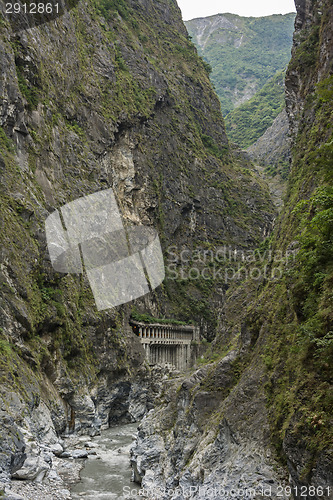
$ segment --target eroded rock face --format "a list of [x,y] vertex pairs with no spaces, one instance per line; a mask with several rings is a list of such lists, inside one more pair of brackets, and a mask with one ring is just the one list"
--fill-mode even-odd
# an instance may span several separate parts
[[[150,411],[140,425],[138,436],[132,452],[133,479],[141,484],[149,496],[160,489],[162,498],[184,499],[192,493],[192,498],[205,498],[214,491],[214,498],[225,498],[230,494],[241,500],[252,494],[252,498],[261,498],[264,489],[268,498],[277,498],[279,489],[286,479],[269,448],[264,399],[257,396],[257,375],[246,374],[235,388],[235,364],[239,359],[240,352],[232,351],[217,364],[208,365],[200,369],[178,387],[172,387],[166,397],[165,407]],[[234,392],[230,392],[234,386]]]
[[[164,251],[172,242],[180,251],[186,246],[232,244],[253,246],[270,230],[274,214],[267,193],[255,176],[248,178],[230,154],[218,100],[213,92],[205,69],[188,38],[176,1],[130,0],[124,8],[101,12],[89,2],[80,2],[78,6],[55,21],[15,34],[6,23],[2,26],[0,41],[0,93],[1,155],[0,160],[2,240],[1,261],[0,343],[3,396],[1,423],[7,434],[2,445],[3,471],[23,466],[25,440],[15,434],[23,428],[38,443],[57,445],[58,435],[68,432],[94,433],[111,422],[139,419],[152,404],[143,349],[127,323],[132,308],[126,306],[98,314],[85,276],[54,273],[47,250],[44,223],[49,214],[72,200],[112,187],[126,223],[153,226],[159,231]],[[214,336],[215,308],[220,302],[214,295],[214,286],[204,292],[194,284],[194,291],[180,290],[177,283],[170,282],[167,290],[162,288],[137,301],[136,307],[157,316],[194,318],[210,336]]]
[[[208,365],[174,387],[166,396],[164,405],[148,414],[142,423],[133,453],[134,478],[148,488],[166,488],[209,486],[226,485],[230,488],[252,487],[256,492],[253,498],[278,498],[278,491],[287,497],[284,487],[288,483],[293,489],[295,498],[300,499],[302,494],[307,497],[332,499],[332,458],[330,405],[324,407],[326,427],[318,430],[319,412],[314,414],[313,408],[319,396],[328,403],[332,390],[330,373],[321,375],[319,367],[310,368],[309,358],[300,360],[294,354],[295,338],[285,333],[292,323],[292,335],[302,322],[292,322],[295,316],[294,297],[290,280],[283,288],[286,298],[276,293],[281,284],[274,283],[263,286],[248,281],[240,286],[231,287],[221,312],[221,328],[211,350],[212,356],[220,354],[221,360]],[[304,228],[296,224],[288,234],[284,231],[291,222],[290,214],[298,201],[311,197],[317,185],[321,187],[330,167],[332,137],[331,112],[333,60],[332,43],[333,10],[330,1],[313,1],[296,1],[298,12],[293,57],[287,73],[287,107],[293,135],[293,163],[290,194],[275,233],[277,248],[297,249],[299,244],[294,237]],[[316,160],[309,161],[310,157],[323,147],[327,148],[327,161],[320,170]],[[291,405],[284,404],[288,392],[296,393]],[[261,482],[267,489],[267,495],[257,488]],[[322,383],[325,389],[318,393],[316,383]],[[319,81],[322,94],[313,91]],[[184,494],[177,492],[172,498],[185,498]],[[193,494],[195,498],[202,498],[197,488]],[[313,378],[308,385],[305,379],[310,373]],[[295,382],[297,370],[302,370],[299,379]],[[282,378],[286,382],[282,389],[280,385]],[[323,363],[324,370],[329,367],[329,363]],[[310,136],[312,149],[307,145]],[[329,180],[324,186],[330,189]],[[155,445],[156,455],[151,451]],[[322,110],[320,100],[325,103]]]
[[281,161],[288,163],[290,162],[290,152],[289,129],[289,122],[287,114],[284,109],[276,118],[273,123],[259,139],[253,144],[247,150],[253,160],[259,162],[260,165],[276,165]]
[[[317,104],[319,98],[316,94],[321,85],[325,89],[331,86],[327,83],[332,79],[333,67],[333,38],[332,34],[333,20],[333,14],[331,2],[324,0],[310,2],[306,0],[296,0],[297,14],[295,25],[294,43],[292,52],[293,56],[286,75],[286,97],[287,109],[292,135],[294,150],[293,174],[295,178],[304,168],[302,163],[308,154],[318,150],[331,141],[332,130],[330,121],[318,113]],[[293,483],[298,487],[310,484],[317,488],[325,488],[333,482],[332,469],[333,454],[332,447],[327,443],[323,450],[316,450],[314,460],[313,453],[306,444],[306,436],[296,437],[294,431],[301,416],[298,411],[290,421],[283,440],[283,450],[288,462],[288,466]],[[298,198],[308,198],[317,186],[322,186],[322,171],[316,177],[316,161],[309,164],[314,172],[310,186],[298,185]],[[307,143],[312,132],[315,138],[311,144],[315,143],[312,151]],[[331,107],[331,99],[324,100]],[[331,491],[327,498],[333,497]],[[328,392],[332,388],[328,383]],[[323,130],[322,134],[317,132]],[[303,143],[303,147],[298,146]]]
[[[297,14],[295,25],[294,39],[292,53],[292,60],[286,75],[286,103],[292,137],[295,141],[302,119],[302,114],[308,97],[314,90],[317,83],[326,75],[330,73],[332,66],[332,48],[333,50],[330,4],[325,0],[316,0],[314,3],[307,0],[296,0]],[[305,114],[304,118],[311,120],[311,113]],[[323,27],[320,29],[321,22]]]

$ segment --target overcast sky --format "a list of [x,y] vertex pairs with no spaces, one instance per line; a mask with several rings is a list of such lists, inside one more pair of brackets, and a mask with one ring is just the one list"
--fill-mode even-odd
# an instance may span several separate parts
[[295,8],[294,0],[177,0],[178,4],[182,11],[184,20],[189,20],[198,17],[204,17],[220,13],[231,13],[249,17],[249,16],[258,17],[274,14],[283,14],[297,11]]

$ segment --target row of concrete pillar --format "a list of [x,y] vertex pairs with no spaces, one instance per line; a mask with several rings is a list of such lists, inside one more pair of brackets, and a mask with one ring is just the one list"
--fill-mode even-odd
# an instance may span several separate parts
[[190,360],[190,345],[163,345],[147,344],[143,344],[149,364],[161,364],[170,363],[178,369],[182,371],[187,368]]
[[181,330],[176,328],[159,326],[138,326],[138,333],[139,337],[143,338],[174,339],[178,339],[191,340],[193,336],[192,330],[186,331]]

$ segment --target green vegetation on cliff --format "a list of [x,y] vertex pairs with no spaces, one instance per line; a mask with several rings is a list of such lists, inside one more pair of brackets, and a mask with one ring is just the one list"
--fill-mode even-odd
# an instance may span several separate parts
[[268,127],[270,127],[277,116],[284,108],[285,104],[285,98],[284,83],[285,71],[278,73],[265,84],[262,89],[257,92],[255,96],[232,111],[226,117],[225,122],[229,139],[245,149],[251,145],[264,134]]
[[[332,54],[328,54],[327,64],[320,59],[320,46],[325,53],[325,45],[332,35],[328,27],[332,17],[329,1],[324,3],[323,14],[315,12],[311,26],[306,26],[296,34],[296,40],[302,40],[301,44],[296,46],[287,74],[286,86],[293,98],[288,101],[294,138],[292,153],[292,166],[285,205],[272,234],[261,247],[262,251],[270,250],[271,259],[265,258],[258,267],[269,269],[280,268],[276,279],[263,279],[257,287],[251,280],[245,280],[241,288],[231,287],[230,299],[247,294],[247,311],[238,319],[232,312],[236,306],[227,301],[224,329],[216,346],[223,357],[228,340],[234,347],[236,331],[249,332],[253,338],[252,354],[243,367],[250,366],[265,380],[265,392],[273,442],[282,462],[290,461],[293,478],[303,484],[312,484],[313,478],[321,474],[320,464],[331,462],[333,400],[332,381],[333,346],[333,253],[333,177],[332,173],[333,151],[333,130],[332,126],[333,96]],[[304,67],[305,47],[308,52],[307,68]],[[260,362],[264,367],[262,376]],[[281,264],[274,262],[277,257]]]
[[[300,3],[293,56],[286,74],[287,106],[293,136],[291,173],[289,177],[285,204],[270,236],[265,239],[251,258],[243,258],[240,266],[239,279],[231,281],[222,310],[217,337],[208,349],[203,360],[207,365],[202,372],[202,379],[189,391],[190,406],[209,392],[210,399],[215,402],[215,410],[207,414],[197,410],[196,421],[204,415],[206,437],[212,428],[220,430],[222,422],[228,421],[231,428],[241,436],[256,435],[260,423],[269,423],[269,432],[264,431],[261,439],[274,446],[281,464],[288,468],[292,486],[321,484],[327,487],[332,485],[333,392],[332,383],[333,349],[333,171],[333,128],[332,123],[333,101],[332,16],[331,1]],[[229,381],[232,388],[231,392],[220,397],[219,388],[223,390]],[[227,370],[226,365],[231,362],[233,366]],[[329,498],[326,490],[323,497]]]
[[[165,254],[169,244],[176,244],[178,253],[185,247],[205,246],[213,248],[224,243],[243,246],[257,244],[264,229],[270,226],[273,215],[266,188],[235,159],[229,149],[218,100],[210,84],[206,65],[189,39],[176,2],[168,0],[149,1],[143,6],[136,2],[96,0],[84,5],[80,3],[65,16],[20,35],[12,33],[9,25],[4,22],[1,37],[0,67],[7,97],[1,101],[0,159],[2,240],[1,305],[2,328],[0,338],[3,351],[13,350],[41,374],[46,371],[52,378],[59,370],[73,379],[84,378],[92,384],[103,370],[116,374],[132,372],[133,366],[142,363],[140,348],[131,346],[131,338],[125,333],[130,314],[130,306],[99,313],[96,309],[86,276],[55,274],[49,259],[45,238],[44,222],[48,214],[70,201],[110,187],[115,189],[125,221],[150,225],[158,229]],[[214,336],[218,302],[215,291],[219,284],[217,279],[206,282],[204,278],[174,280],[168,275],[165,283],[151,295],[151,311],[144,300],[137,303],[138,314],[204,324],[209,336]],[[3,358],[5,379],[10,383],[10,363],[8,356]],[[243,196],[244,191],[252,198],[251,213]],[[69,399],[73,391],[69,386],[63,389]]]
[[[293,162],[286,204],[271,236],[262,242],[271,229],[274,210],[266,188],[242,153],[228,144],[218,101],[209,83],[208,67],[199,57],[184,28],[176,2],[172,0],[96,0],[75,6],[68,15],[24,34],[13,34],[5,22],[0,40],[0,75],[6,98],[1,100],[0,163],[2,229],[0,367],[2,384],[25,399],[27,415],[37,407],[42,396],[49,404],[51,396],[68,409],[72,420],[86,414],[85,395],[92,394],[90,419],[97,415],[100,393],[113,404],[108,389],[119,380],[128,380],[145,361],[138,341],[129,330],[129,320],[150,321],[160,318],[198,322],[208,339],[219,333],[206,354],[209,369],[180,390],[189,388],[185,411],[178,413],[183,422],[193,409],[201,411],[193,432],[208,430],[210,440],[225,427],[231,448],[238,449],[238,437],[263,449],[272,440],[281,459],[291,464],[300,483],[310,484],[312,472],[331,445],[332,430],[331,359],[332,355],[333,211],[332,170],[333,151],[332,112],[333,93],[331,52],[322,57],[332,38],[327,26],[331,25],[329,0],[323,0],[323,17],[317,6],[307,16],[315,26],[302,32],[287,77],[292,116],[296,117]],[[50,264],[43,225],[47,215],[69,201],[113,186],[126,223],[154,226],[160,233],[168,272],[164,285],[134,305],[97,313],[86,276],[56,274]],[[235,90],[244,96],[247,87],[235,77],[236,72],[247,77],[251,92],[284,66],[290,39],[284,33],[286,19],[291,26],[294,16],[271,16],[282,29],[271,32],[269,19],[245,21],[234,15],[216,17],[229,28],[235,62],[224,107],[232,109]],[[250,68],[261,39],[267,52],[260,66]],[[186,459],[186,468],[199,448],[196,442]],[[277,68],[270,56],[282,47]],[[225,246],[231,249],[231,257],[222,256]],[[272,106],[259,111],[271,116]],[[244,46],[243,61],[236,56]],[[200,476],[206,473],[200,460]]]
[[[276,426],[275,429],[281,440],[290,438],[290,431],[303,444],[312,455],[312,460],[324,449],[328,447],[332,437],[333,392],[331,386],[331,373],[333,357],[333,299],[332,295],[333,275],[333,180],[332,171],[333,149],[333,132],[331,120],[333,98],[333,76],[325,76],[306,99],[303,114],[312,118],[301,121],[293,152],[293,166],[289,187],[289,195],[284,217],[281,221],[280,232],[289,235],[288,240],[294,239],[298,251],[295,263],[286,272],[284,281],[285,285],[285,292],[281,291],[281,305],[277,310],[289,309],[292,316],[290,323],[285,323],[279,326],[281,345],[278,341],[271,349],[281,358],[280,348],[284,352],[286,365],[285,381],[292,379],[292,385],[288,389],[282,385],[271,389],[273,410],[283,423],[282,430]],[[276,245],[283,246],[282,237],[277,235],[275,241]],[[311,462],[309,468],[304,470],[304,476],[311,474]],[[291,343],[291,348],[287,351],[282,345]],[[281,369],[273,363],[273,367],[277,372]],[[291,69],[296,64],[292,60]],[[283,393],[287,390],[288,397]]]

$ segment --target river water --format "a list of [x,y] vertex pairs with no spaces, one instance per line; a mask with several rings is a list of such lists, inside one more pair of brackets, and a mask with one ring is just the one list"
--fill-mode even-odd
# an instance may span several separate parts
[[71,493],[73,500],[83,499],[90,500],[105,499],[103,500],[122,499],[129,498],[128,493],[131,489],[133,499],[135,496],[135,492],[141,488],[131,481],[130,454],[130,449],[135,437],[138,424],[129,424],[114,427],[102,432],[101,436],[97,436],[91,440],[96,444],[95,450],[99,459],[92,456],[85,461],[85,465],[80,474],[82,480],[73,487],[72,486]]

